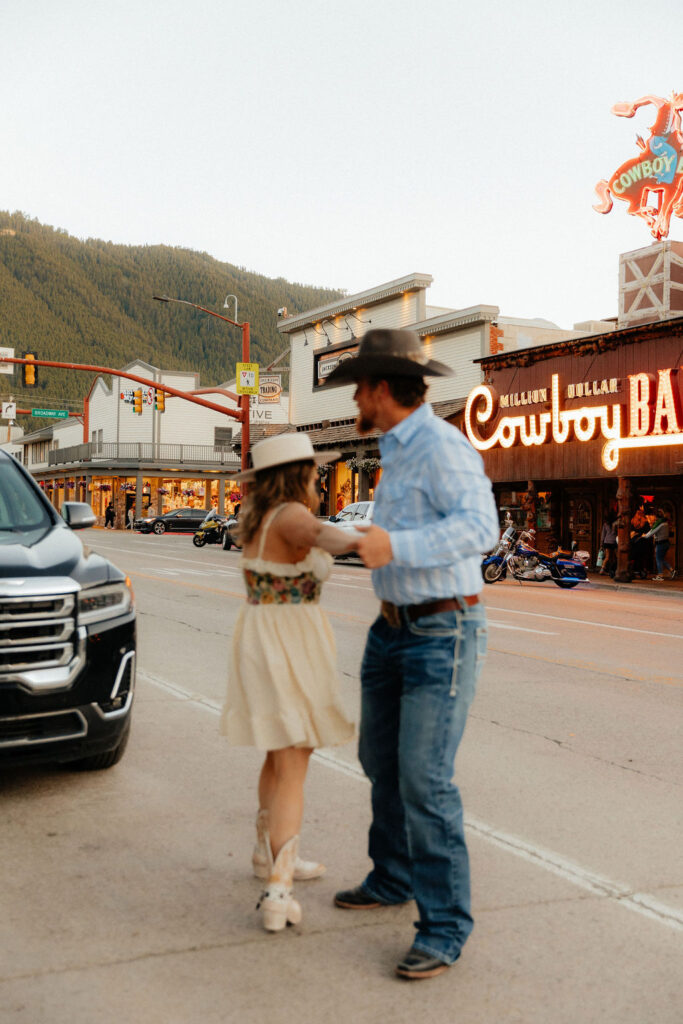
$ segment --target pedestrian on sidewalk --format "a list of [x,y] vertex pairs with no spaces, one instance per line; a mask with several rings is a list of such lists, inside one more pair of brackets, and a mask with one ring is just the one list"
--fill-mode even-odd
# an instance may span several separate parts
[[115,517],[114,503],[111,500],[105,508],[105,522],[104,524],[105,528],[110,528],[114,529]]
[[650,531],[644,535],[646,538],[653,537],[655,545],[655,554],[657,573],[653,578],[654,581],[664,581],[663,571],[666,567],[672,580],[676,577],[677,571],[670,566],[666,558],[670,543],[670,529],[668,519],[663,508],[657,508],[657,517]]
[[335,905],[347,910],[372,909],[416,899],[419,915],[412,947],[395,968],[399,976],[412,980],[436,976],[456,961],[472,928],[469,866],[460,793],[453,781],[454,762],[486,651],[487,631],[485,609],[478,596],[482,588],[481,558],[499,539],[499,526],[491,485],[484,472],[482,460],[460,431],[436,416],[426,400],[426,377],[452,375],[449,367],[428,359],[417,335],[413,331],[372,329],[363,337],[356,357],[341,362],[327,379],[326,388],[356,382],[357,429],[362,435],[379,428],[383,474],[376,491],[373,524],[364,531],[356,549],[372,572],[374,590],[382,602],[380,615],[370,628],[361,669],[362,702],[359,756],[372,785],[372,822],[368,841],[373,868],[359,886],[336,893]]
[[599,574],[602,575],[608,574],[613,577],[616,571],[617,559],[617,537],[618,517],[615,519],[611,516],[603,522],[601,537],[601,546],[604,551],[604,559]]
[[241,513],[239,530],[247,598],[234,629],[226,700],[220,728],[232,745],[252,746],[267,752],[258,783],[257,841],[252,860],[255,875],[267,882],[259,904],[266,930],[275,932],[301,920],[301,907],[292,896],[293,879],[311,879],[324,873],[324,865],[297,857],[303,810],[303,786],[312,749],[345,743],[353,737],[354,727],[345,715],[339,700],[334,635],[319,602],[322,585],[332,567],[332,556],[354,550],[356,539],[313,516],[318,507],[316,465],[337,459],[339,451],[315,456],[309,436],[300,433],[275,436],[253,446],[253,469],[238,475],[240,481],[252,481]]
[[651,541],[645,538],[649,531],[649,524],[642,505],[641,504],[632,517],[630,525],[630,549],[633,575],[646,580],[649,571],[651,550]]

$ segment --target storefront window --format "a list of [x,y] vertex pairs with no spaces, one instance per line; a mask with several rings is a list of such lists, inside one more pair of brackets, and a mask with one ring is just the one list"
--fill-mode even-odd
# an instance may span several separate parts
[[539,531],[546,531],[551,529],[551,491],[546,492],[539,492],[537,496],[536,511],[536,529]]
[[335,465],[334,486],[334,508],[335,512],[339,511],[344,507],[354,501],[353,492],[353,473],[344,462],[339,462]]

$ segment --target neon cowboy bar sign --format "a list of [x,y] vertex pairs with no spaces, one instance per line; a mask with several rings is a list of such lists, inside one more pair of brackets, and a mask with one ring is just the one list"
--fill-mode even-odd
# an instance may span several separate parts
[[564,396],[570,398],[610,394],[619,390],[616,379],[579,386],[569,384],[563,391],[558,373],[551,376],[550,411],[515,415],[498,415],[501,410],[547,400],[548,388],[542,388],[514,395],[499,396],[491,386],[483,384],[473,389],[468,396],[465,412],[465,429],[470,442],[480,453],[498,447],[506,449],[520,444],[529,447],[550,443],[563,444],[569,441],[590,442],[601,436],[605,439],[601,457],[604,468],[611,472],[617,468],[621,450],[683,445],[683,416],[677,368],[661,369],[655,374],[639,373],[628,376],[628,404],[599,404],[568,409],[563,407]]

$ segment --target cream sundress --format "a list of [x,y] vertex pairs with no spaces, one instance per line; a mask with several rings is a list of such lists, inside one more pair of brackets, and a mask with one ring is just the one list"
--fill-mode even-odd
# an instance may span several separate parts
[[263,551],[268,530],[274,518],[286,505],[278,505],[264,520],[257,557],[240,557],[247,590],[247,601],[236,622],[232,643],[226,700],[221,719],[221,731],[231,744],[273,750],[291,746],[311,748],[341,744],[353,738],[354,726],[346,717],[339,701],[335,637],[319,601],[323,581],[328,577],[334,559],[316,546],[299,563],[280,563],[263,560]]

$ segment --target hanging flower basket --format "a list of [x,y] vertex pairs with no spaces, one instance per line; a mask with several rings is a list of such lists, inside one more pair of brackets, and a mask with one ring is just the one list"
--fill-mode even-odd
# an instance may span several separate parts
[[168,488],[162,486],[162,487],[157,488],[157,493],[161,495],[167,495],[170,493]]
[[352,471],[364,470],[367,473],[372,473],[381,468],[381,459],[374,457],[359,458],[353,457],[346,461],[346,466]]
[[108,492],[111,491],[111,485],[106,483],[104,483],[100,485],[100,490],[104,492]]
[[61,480],[58,483],[58,489],[64,489],[65,485],[65,481]]
[[74,489],[75,487],[75,481],[73,480],[70,480],[66,481],[66,487],[69,489]]
[[135,484],[129,482],[125,482],[120,485],[120,491],[128,491],[135,490]]
[[195,493],[194,489],[183,489],[182,491],[182,495],[186,497],[194,497]]
[[230,492],[229,497],[230,501],[234,502],[241,501],[243,496],[240,490],[234,490]]

